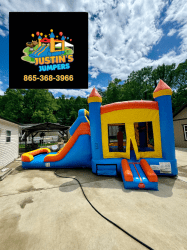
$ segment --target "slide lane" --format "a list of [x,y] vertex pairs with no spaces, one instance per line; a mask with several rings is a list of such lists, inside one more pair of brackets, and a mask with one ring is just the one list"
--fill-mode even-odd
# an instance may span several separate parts
[[86,134],[90,135],[90,127],[88,123],[87,122],[85,123],[81,123],[65,146],[65,147],[58,151],[58,153],[54,155],[48,155],[44,158],[44,162],[51,162],[58,161],[64,158],[69,151],[70,151],[80,135],[82,135]]
[[37,47],[37,51],[36,49],[32,54],[28,55],[33,58],[34,58],[36,54],[42,50],[44,46],[42,46],[38,48]]
[[143,159],[139,162],[141,163],[133,162],[129,162],[125,159],[121,161],[121,167],[122,165],[121,172],[122,178],[124,183],[124,187],[128,189],[128,188],[133,189],[143,189],[158,190],[158,178],[145,159]]
[[45,56],[47,51],[49,50],[49,49],[48,45],[47,47],[43,47],[45,48],[37,54],[35,55],[42,57],[40,56]]

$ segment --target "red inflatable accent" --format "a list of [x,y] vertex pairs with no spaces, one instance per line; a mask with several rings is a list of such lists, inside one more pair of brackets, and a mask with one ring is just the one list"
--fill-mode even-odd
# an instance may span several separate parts
[[160,91],[160,90],[171,89],[164,81],[160,80],[158,84],[153,93]]
[[128,162],[126,159],[124,159],[121,161],[122,169],[125,181],[130,182],[134,181],[133,180],[133,175]]
[[145,188],[145,184],[143,183],[139,183],[138,187],[141,188]]
[[158,178],[157,176],[148,163],[145,159],[141,159],[143,160],[140,160],[140,164],[145,174],[150,182],[158,182]]
[[101,98],[100,94],[98,92],[95,88],[96,87],[94,87],[88,98],[91,97],[100,97]]

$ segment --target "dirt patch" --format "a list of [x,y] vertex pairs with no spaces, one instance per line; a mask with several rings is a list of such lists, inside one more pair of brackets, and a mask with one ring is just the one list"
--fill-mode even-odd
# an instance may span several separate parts
[[18,189],[18,192],[22,193],[23,192],[29,192],[34,191],[43,190],[43,188],[35,188],[35,187],[31,185],[26,187],[25,187],[21,189]]
[[25,171],[22,167],[22,165],[17,166],[12,172],[11,175],[14,175],[22,172]]
[[32,197],[29,197],[25,199],[20,203],[20,206],[23,210],[24,208],[26,205],[26,204],[30,203],[34,203],[33,202],[32,198],[33,199]]

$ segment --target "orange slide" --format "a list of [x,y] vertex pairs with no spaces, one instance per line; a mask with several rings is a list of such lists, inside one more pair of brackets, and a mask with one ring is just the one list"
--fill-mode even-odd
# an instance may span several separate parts
[[90,135],[90,127],[88,123],[86,121],[85,123],[81,123],[74,133],[65,146],[65,147],[58,151],[58,153],[53,155],[54,154],[47,155],[45,156],[44,161],[45,162],[53,162],[58,161],[62,159],[63,159],[73,146],[77,140],[80,135],[86,134]]

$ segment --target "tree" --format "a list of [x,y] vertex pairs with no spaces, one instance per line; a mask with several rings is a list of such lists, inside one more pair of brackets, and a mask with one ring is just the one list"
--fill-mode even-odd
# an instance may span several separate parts
[[165,82],[166,82],[168,86],[173,87],[175,86],[174,75],[175,77],[175,68],[176,64],[174,63],[170,65],[161,64],[163,65],[160,66],[159,64],[157,68],[152,71],[152,78],[154,82],[155,88],[157,87],[157,82],[160,78],[161,79]]
[[24,91],[20,89],[9,89],[8,87],[4,94],[5,95],[0,98],[0,113],[2,116],[3,117],[11,120],[15,122],[21,122],[22,120],[22,113],[24,101]]
[[49,91],[45,89],[30,89],[29,91],[28,89],[24,97],[23,117],[24,121],[27,123],[34,123],[53,122],[57,122],[56,116],[52,112],[57,111],[59,107],[57,101]]
[[185,86],[187,87],[186,84],[187,86],[187,59],[184,63],[180,63],[176,69],[175,68],[174,77],[176,87]]
[[115,102],[119,101],[120,93],[121,86],[119,86],[119,82],[121,82],[121,80],[116,78],[114,80],[110,82],[107,88],[106,93],[106,102],[109,103]]

